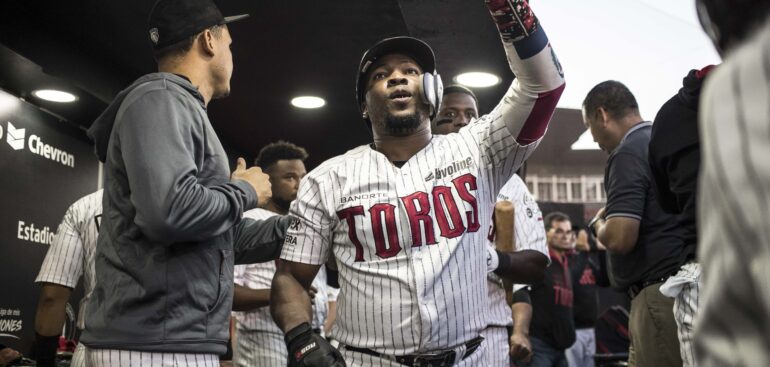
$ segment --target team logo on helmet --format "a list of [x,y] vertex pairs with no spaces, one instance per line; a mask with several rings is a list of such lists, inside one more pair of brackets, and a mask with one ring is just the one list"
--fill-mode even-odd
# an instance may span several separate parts
[[157,44],[159,40],[159,35],[158,30],[157,28],[153,28],[149,30],[151,42],[152,41],[155,44]]

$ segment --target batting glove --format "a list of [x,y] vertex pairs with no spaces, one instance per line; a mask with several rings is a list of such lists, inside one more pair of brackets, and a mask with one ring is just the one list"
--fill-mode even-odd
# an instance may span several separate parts
[[285,339],[289,355],[289,367],[347,367],[342,356],[339,351],[330,345],[328,341],[313,331],[307,322],[298,326],[286,333]]

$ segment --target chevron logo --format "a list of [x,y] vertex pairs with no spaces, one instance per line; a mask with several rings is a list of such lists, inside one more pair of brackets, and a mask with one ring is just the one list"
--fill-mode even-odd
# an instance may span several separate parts
[[25,128],[17,129],[9,120],[7,123],[7,133],[6,140],[9,145],[15,150],[20,150],[24,148],[26,130]]

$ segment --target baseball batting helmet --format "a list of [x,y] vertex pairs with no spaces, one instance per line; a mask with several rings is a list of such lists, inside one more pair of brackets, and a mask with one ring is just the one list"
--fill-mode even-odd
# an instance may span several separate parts
[[437,72],[434,52],[427,43],[416,38],[405,36],[399,36],[382,40],[366,51],[361,59],[357,73],[356,82],[356,95],[359,109],[363,114],[362,104],[365,100],[368,72],[377,59],[385,55],[396,53],[401,53],[412,57],[423,70],[419,87],[422,93],[423,101],[430,106],[430,119],[434,118],[439,109],[443,93],[443,85],[440,76]]

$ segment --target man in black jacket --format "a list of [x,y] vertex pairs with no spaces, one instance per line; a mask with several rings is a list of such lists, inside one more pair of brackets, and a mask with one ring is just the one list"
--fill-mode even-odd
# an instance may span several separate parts
[[660,288],[663,294],[674,299],[674,316],[677,323],[678,336],[680,343],[680,353],[685,367],[694,366],[695,362],[692,342],[694,325],[698,308],[699,288],[701,269],[695,258],[697,245],[696,208],[697,179],[700,165],[700,147],[698,129],[698,112],[700,91],[706,77],[714,66],[708,66],[700,70],[691,70],[683,81],[683,86],[676,95],[664,104],[658,113],[653,124],[649,146],[649,162],[659,205],[666,212],[675,215],[683,234],[684,245],[688,255],[680,271],[668,279]]

